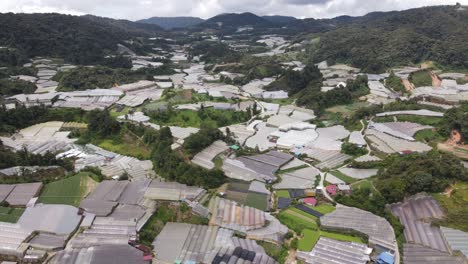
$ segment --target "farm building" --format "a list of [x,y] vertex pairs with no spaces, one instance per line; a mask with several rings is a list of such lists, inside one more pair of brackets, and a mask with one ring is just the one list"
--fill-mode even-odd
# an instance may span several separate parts
[[75,108],[80,108],[84,110],[104,109],[112,105],[119,100],[119,99],[123,94],[121,91],[109,89],[95,89],[91,90],[66,92],[59,93],[58,100],[54,103],[54,107]]
[[376,149],[381,152],[388,154],[401,152],[409,149],[416,152],[423,152],[430,151],[432,148],[428,145],[421,142],[411,141],[399,138],[377,130],[372,128],[366,129],[366,137],[371,141],[370,146]]
[[118,120],[126,120],[131,121],[137,123],[144,123],[149,121],[151,119],[142,112],[135,112],[131,114],[122,115],[118,117]]
[[[82,217],[78,213],[78,209],[72,206],[66,205],[38,204],[33,207],[27,207],[24,213],[18,221],[18,224],[23,228],[36,231],[67,236],[75,230],[80,222]],[[41,222],[36,220],[41,219]]]
[[273,186],[274,189],[307,189],[315,187],[315,181],[318,175],[319,175],[319,171],[314,167],[310,166],[305,168],[286,173],[281,175],[281,181]]
[[243,145],[248,138],[252,136],[255,132],[255,130],[249,130],[245,125],[239,124],[236,124],[220,128],[224,135],[227,135],[226,131],[229,129],[231,136],[241,145]]
[[367,143],[364,138],[360,131],[352,131],[350,135],[348,141],[349,143],[357,145],[360,147],[363,147],[367,145]]
[[312,206],[316,206],[317,204],[317,199],[310,197],[306,198],[302,201],[306,204]]
[[294,158],[292,155],[276,151],[270,151],[268,153],[250,156],[239,157],[234,159],[229,158],[225,160],[222,168],[227,177],[237,179],[248,181],[254,180],[265,181],[271,181],[276,179],[275,172],[282,166]]
[[322,227],[327,228],[349,230],[354,230],[366,234],[369,238],[369,244],[381,248],[394,252],[397,250],[396,238],[392,227],[386,219],[375,215],[369,212],[360,209],[341,205],[337,205],[335,211],[320,217],[320,222]]
[[[181,223],[167,223],[153,243],[157,260],[168,263],[217,263],[222,260],[231,263],[243,263],[247,261],[251,263],[276,263],[272,258],[267,255],[262,247],[252,240],[235,237],[233,231],[215,226],[209,226],[193,225]],[[198,242],[203,240],[203,244]]]
[[441,263],[448,264],[465,264],[466,262],[463,256],[453,256],[448,253],[436,250],[416,244],[408,243],[403,244],[403,263],[420,264],[437,264]]
[[453,252],[454,251],[458,251],[462,253],[465,257],[468,257],[468,233],[458,230],[446,227],[440,227],[443,236],[445,240]]
[[222,141],[219,140],[214,142],[211,145],[200,152],[193,157],[192,162],[193,163],[207,169],[213,169],[215,166],[213,160],[216,156],[229,149],[228,145]]
[[374,129],[383,133],[402,139],[410,141],[416,141],[413,137],[418,131],[426,129],[432,129],[432,126],[426,126],[415,123],[409,122],[396,122],[380,123],[376,123],[370,122],[368,126],[369,129]]
[[156,85],[155,82],[146,80],[143,80],[133,83],[121,85],[122,86],[113,87],[112,90],[114,90],[122,92],[127,92],[144,89],[148,88],[153,87]]
[[144,197],[151,200],[179,201],[184,199],[191,200],[195,200],[200,197],[205,193],[204,189],[194,186],[189,186],[175,182],[164,182],[154,179],[156,180],[152,180],[145,192]]
[[418,110],[407,110],[397,111],[385,112],[376,114],[377,117],[393,116],[402,115],[411,115],[420,116],[439,117],[443,117],[444,114],[442,112],[438,112],[425,109],[422,109]]
[[329,185],[327,186],[326,187],[326,192],[331,195],[333,196],[337,194],[337,189],[338,191],[337,185]]
[[30,200],[38,195],[43,186],[42,182],[37,183],[12,184],[11,185],[3,184],[0,185],[0,202],[4,201],[8,202],[11,206],[26,206]]
[[430,222],[433,219],[440,219],[444,217],[444,213],[437,203],[432,197],[423,195],[416,195],[407,199],[402,203],[394,204],[390,207],[393,214],[397,216],[405,227],[404,234],[407,242],[417,244],[443,252],[449,252],[449,249],[446,244],[442,233],[439,227],[431,225]]
[[312,251],[308,252],[299,251],[296,257],[305,263],[310,264],[324,264],[329,263],[352,264],[367,264],[370,260],[370,256],[369,256],[373,249],[367,247],[367,245],[353,242],[345,242],[323,237],[320,237],[317,243],[314,247]]
[[147,264],[150,263],[145,259],[144,252],[129,245],[123,245],[103,244],[85,248],[67,248],[66,250],[60,251],[55,255],[51,261],[52,264],[76,264],[87,263],[91,264],[114,263],[143,264]]

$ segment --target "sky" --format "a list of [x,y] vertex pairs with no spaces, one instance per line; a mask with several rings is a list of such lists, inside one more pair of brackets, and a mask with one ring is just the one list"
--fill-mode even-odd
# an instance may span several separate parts
[[39,13],[52,12],[76,15],[90,14],[107,17],[134,20],[142,19],[157,16],[194,16],[206,19],[221,13],[229,13],[250,12],[260,15],[285,15],[300,18],[328,18],[343,15],[359,16],[375,11],[383,11],[400,10],[424,6],[445,4],[450,5],[457,3],[468,5],[468,0],[346,0],[0,0],[0,12],[31,13]]

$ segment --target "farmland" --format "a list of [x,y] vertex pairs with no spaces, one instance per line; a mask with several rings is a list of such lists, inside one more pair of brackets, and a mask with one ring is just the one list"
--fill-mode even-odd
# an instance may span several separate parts
[[468,216],[468,183],[457,183],[450,187],[448,192],[445,194],[434,194],[434,197],[445,211],[446,213],[446,219],[438,223],[438,224],[449,227],[462,230],[468,233],[468,224],[466,220]]
[[337,170],[330,172],[331,174],[340,179],[346,183],[349,184],[356,182],[359,179],[356,179],[346,175],[343,173]]
[[47,184],[44,188],[40,196],[38,201],[42,203],[51,204],[66,204],[76,206],[78,206],[82,199],[94,188],[97,183],[91,178],[91,173],[85,172],[81,172],[73,176],[54,182]]
[[1,222],[16,223],[19,219],[23,213],[25,209],[21,208],[14,208],[4,207],[0,207],[0,220]]

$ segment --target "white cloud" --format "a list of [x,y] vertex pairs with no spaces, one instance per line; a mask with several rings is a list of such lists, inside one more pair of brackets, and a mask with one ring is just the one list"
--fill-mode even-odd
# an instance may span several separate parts
[[251,12],[261,15],[270,15],[274,14],[294,16],[302,18],[306,17],[321,18],[342,15],[360,16],[373,11],[383,11],[398,10],[431,5],[448,4],[452,5],[458,2],[468,5],[468,0],[235,0],[118,0],[4,0],[0,0],[0,12],[22,12],[26,13],[43,12],[54,12],[78,15],[83,14],[91,14],[108,17],[134,20],[156,16],[195,16],[206,18],[222,13],[231,12]]

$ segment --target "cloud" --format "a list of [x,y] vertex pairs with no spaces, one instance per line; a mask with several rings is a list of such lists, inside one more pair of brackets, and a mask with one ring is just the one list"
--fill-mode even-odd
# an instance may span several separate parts
[[222,0],[103,0],[0,0],[0,12],[22,12],[26,13],[43,12],[56,12],[76,15],[87,14],[116,18],[135,20],[156,16],[196,16],[204,18],[208,18],[221,13],[234,12],[251,12],[261,15],[285,15],[303,18],[307,17],[324,18],[345,15],[357,16],[376,11],[382,11],[399,10],[423,6],[444,4],[453,5],[457,2],[468,5],[468,0],[341,0]]

